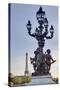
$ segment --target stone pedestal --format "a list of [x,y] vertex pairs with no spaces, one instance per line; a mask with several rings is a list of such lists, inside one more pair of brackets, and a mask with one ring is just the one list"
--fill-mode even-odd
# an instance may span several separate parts
[[55,84],[55,83],[52,79],[51,75],[47,74],[49,75],[38,76],[34,76],[32,77],[32,81],[30,83],[26,83],[24,84],[28,86],[31,85],[46,85],[51,84]]

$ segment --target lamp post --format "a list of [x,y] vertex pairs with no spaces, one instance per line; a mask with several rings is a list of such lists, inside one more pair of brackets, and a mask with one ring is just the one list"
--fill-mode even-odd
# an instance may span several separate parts
[[[39,24],[39,25],[37,28],[36,26],[35,33],[31,33],[32,26],[30,20],[28,20],[28,22],[26,26],[28,31],[28,34],[33,37],[36,38],[37,42],[38,40],[38,48],[36,50],[37,54],[35,54],[35,56],[36,58],[31,58],[32,62],[35,72],[36,72],[40,73],[41,71],[42,70],[39,71],[38,67],[39,68],[42,61],[43,49],[43,48],[45,44],[45,39],[52,39],[52,37],[53,39],[54,29],[52,24],[49,30],[48,29],[48,25],[49,27],[48,22],[48,18],[47,20],[45,11],[42,10],[42,7],[40,7],[38,11],[36,13],[36,18]],[[50,32],[50,36],[48,36],[48,30]],[[35,59],[35,67],[34,65],[33,61],[34,63],[34,59]]]

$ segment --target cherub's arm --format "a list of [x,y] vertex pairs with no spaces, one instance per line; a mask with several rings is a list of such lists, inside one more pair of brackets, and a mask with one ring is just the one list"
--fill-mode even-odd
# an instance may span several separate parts
[[51,59],[53,63],[54,62],[57,61],[53,59],[51,55]]

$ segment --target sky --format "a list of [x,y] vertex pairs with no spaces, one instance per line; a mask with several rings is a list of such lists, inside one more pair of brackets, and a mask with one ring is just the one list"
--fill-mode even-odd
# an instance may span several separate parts
[[[27,30],[26,25],[28,21],[29,20],[30,20],[32,25],[32,29],[31,32],[33,33],[35,32],[35,28],[38,27],[38,22],[36,18],[36,13],[41,5],[37,5],[21,4],[11,4],[11,31],[10,29],[11,35],[11,39],[10,37],[11,43],[10,42],[11,47],[10,50],[11,48],[11,73],[15,74],[16,75],[24,75],[25,68],[26,52],[28,52],[28,68],[30,73],[34,72],[33,67],[30,62],[30,57],[34,57],[34,52],[37,48],[38,47],[37,40],[34,38],[28,35],[28,31]],[[56,61],[51,67],[51,71],[50,71],[52,75],[52,76],[56,76],[57,78],[58,74],[58,7],[56,6],[46,6],[42,5],[43,10],[46,12],[46,16],[48,20],[49,27],[48,30],[52,24],[54,28],[54,36],[53,38],[49,40],[45,40],[44,53],[48,48],[52,50],[51,51],[52,56]]]

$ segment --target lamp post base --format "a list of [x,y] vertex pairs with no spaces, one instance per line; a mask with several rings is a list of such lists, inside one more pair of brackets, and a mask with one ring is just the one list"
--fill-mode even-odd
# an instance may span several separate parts
[[28,86],[31,85],[43,85],[52,84],[56,84],[52,79],[51,75],[49,73],[48,75],[36,76],[32,76],[32,81],[30,83],[26,83],[24,84]]

